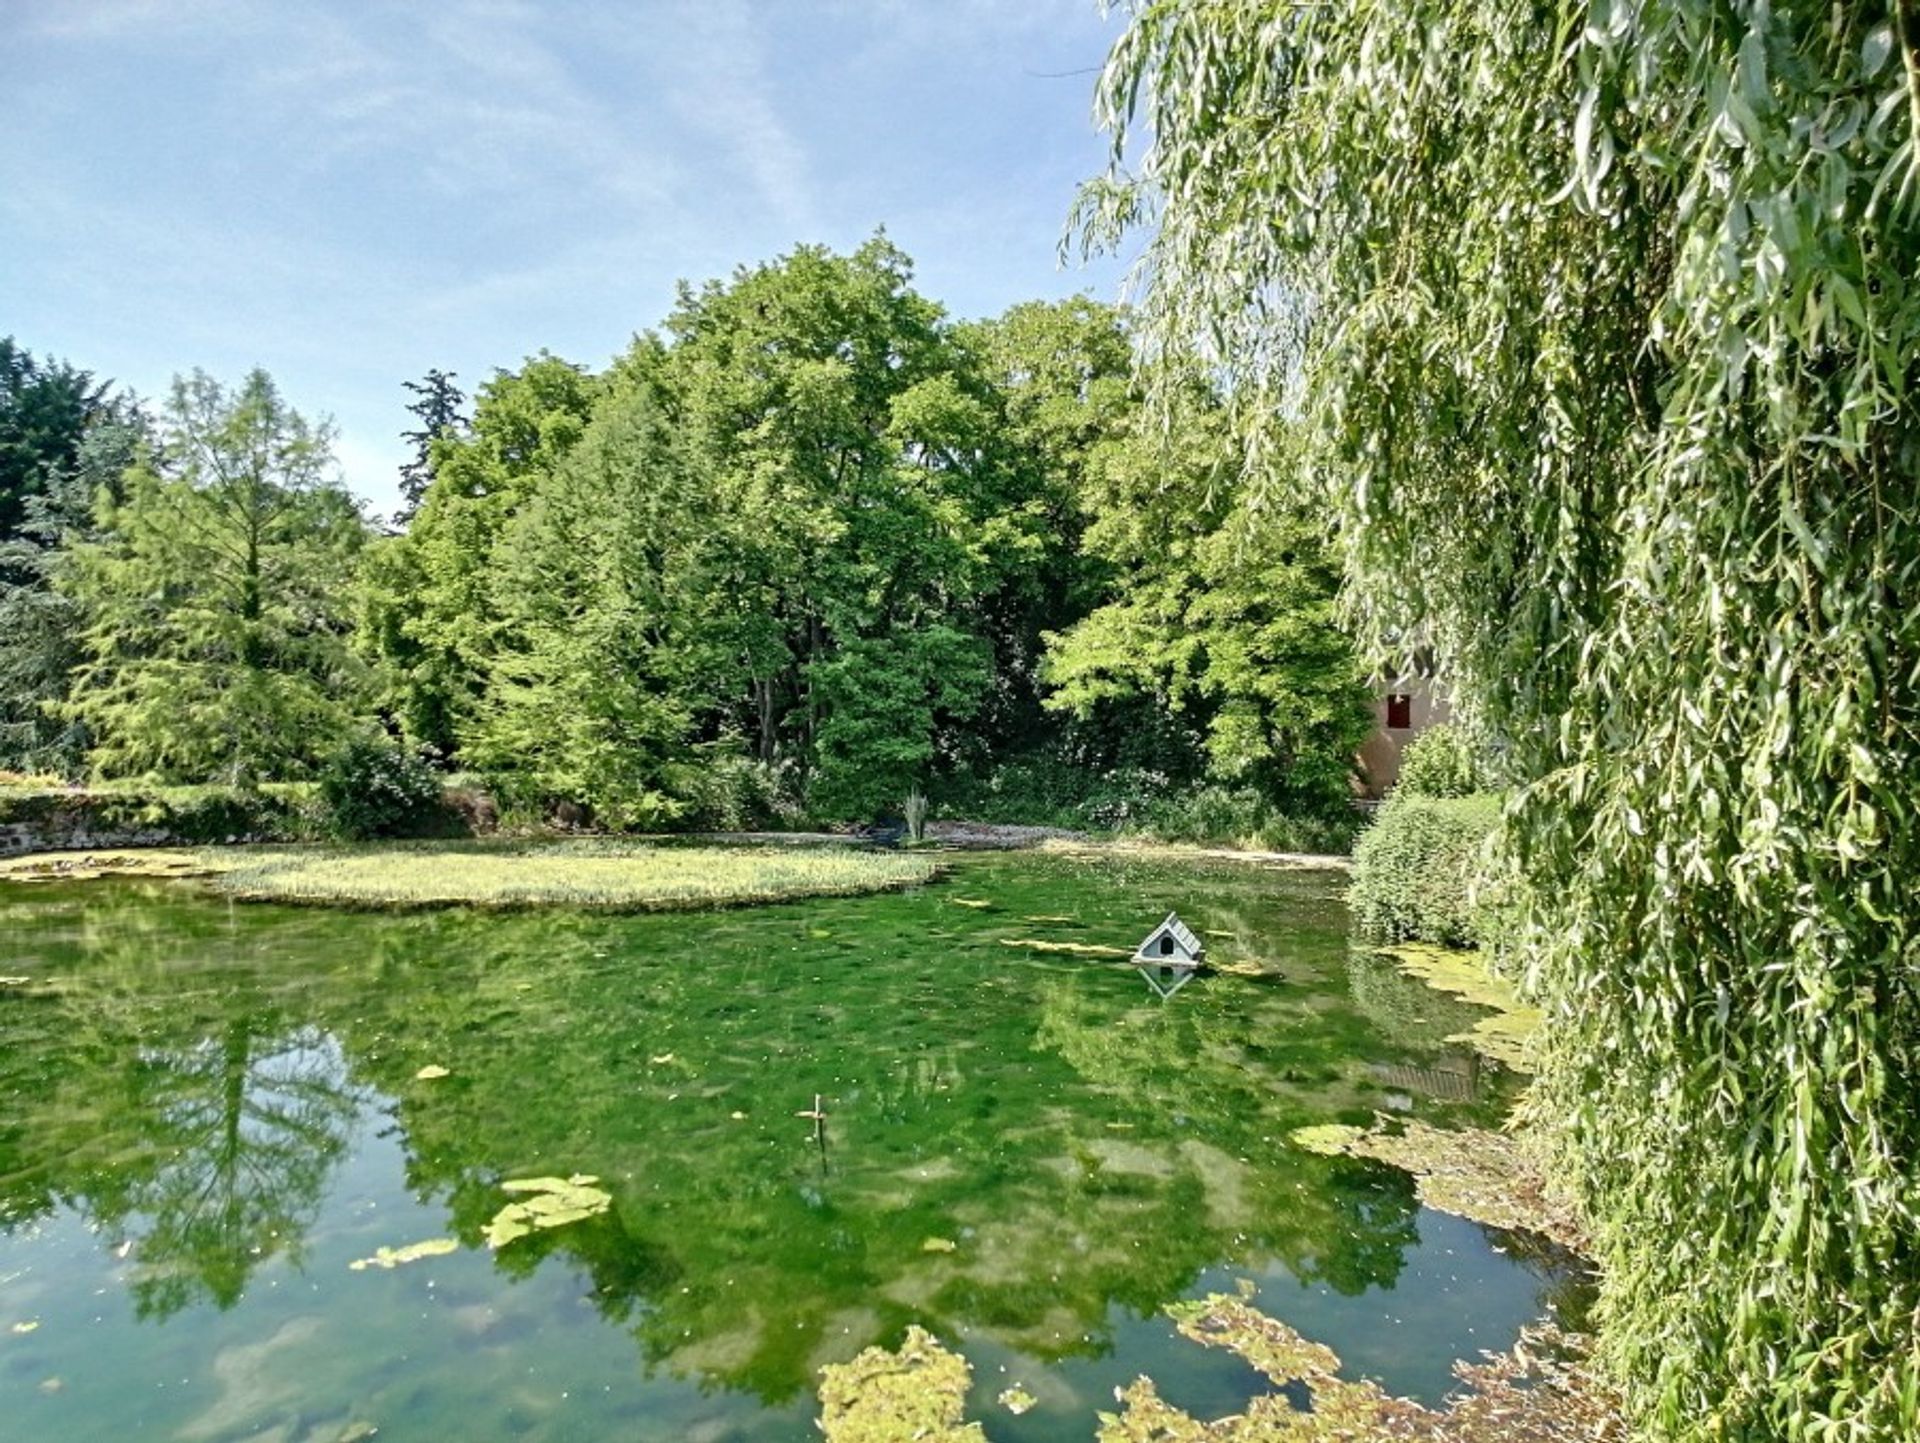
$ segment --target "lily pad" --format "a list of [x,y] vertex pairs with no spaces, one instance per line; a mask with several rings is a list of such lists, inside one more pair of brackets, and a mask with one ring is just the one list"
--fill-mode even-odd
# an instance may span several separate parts
[[388,1270],[423,1258],[449,1254],[458,1250],[459,1243],[453,1238],[434,1238],[396,1248],[381,1246],[372,1257],[355,1260],[348,1265],[351,1270],[360,1271],[373,1267]]

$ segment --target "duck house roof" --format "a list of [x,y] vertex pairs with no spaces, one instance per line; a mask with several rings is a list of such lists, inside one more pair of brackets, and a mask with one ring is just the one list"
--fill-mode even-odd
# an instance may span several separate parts
[[[1196,962],[1203,958],[1205,949],[1201,941],[1174,912],[1169,912],[1163,922],[1147,935],[1137,950],[1137,958],[1150,961],[1186,960]],[[1172,950],[1163,947],[1163,941],[1172,941]]]

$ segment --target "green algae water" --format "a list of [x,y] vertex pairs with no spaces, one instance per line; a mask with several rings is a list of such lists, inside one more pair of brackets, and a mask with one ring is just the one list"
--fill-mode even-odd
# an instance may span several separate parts
[[[1421,1208],[1404,1174],[1293,1148],[1290,1129],[1395,1110],[1446,1126],[1494,1121],[1511,1083],[1448,1041],[1474,1014],[1350,943],[1338,876],[1224,866],[1021,856],[961,857],[942,882],[904,893],[682,915],[355,913],[228,904],[167,883],[0,884],[0,1415],[11,1437],[334,1443],[341,1439],[808,1439],[818,1368],[923,1324],[974,1365],[970,1412],[995,1440],[1089,1439],[1116,1386],[1148,1373],[1168,1400],[1203,1417],[1237,1411],[1268,1385],[1231,1355],[1182,1340],[1159,1310],[1171,1300],[1236,1287],[1394,1392],[1438,1403],[1455,1359],[1509,1346],[1526,1322],[1581,1305],[1578,1271],[1544,1244]],[[1260,972],[1203,974],[1166,999],[1124,962],[1008,942],[1131,946],[1173,907],[1203,936],[1213,959]],[[591,1175],[613,1201],[598,1214],[488,1249],[485,1232],[515,1178]],[[351,1266],[384,1248],[442,1239],[446,1251],[392,1268]],[[1018,1417],[997,1400],[1015,1382],[1036,1401]]]

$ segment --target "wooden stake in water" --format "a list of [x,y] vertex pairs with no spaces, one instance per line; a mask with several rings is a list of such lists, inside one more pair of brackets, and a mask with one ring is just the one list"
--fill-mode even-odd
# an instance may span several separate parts
[[827,1115],[822,1107],[822,1095],[815,1093],[812,1109],[799,1111],[796,1115],[803,1118],[811,1119],[814,1124],[813,1140],[817,1143],[824,1143],[824,1121]]

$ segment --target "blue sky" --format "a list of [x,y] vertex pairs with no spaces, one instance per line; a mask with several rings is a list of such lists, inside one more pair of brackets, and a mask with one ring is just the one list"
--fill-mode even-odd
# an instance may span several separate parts
[[677,279],[703,280],[812,241],[847,250],[881,226],[916,260],[918,287],[960,317],[993,314],[1022,299],[1119,290],[1116,264],[1061,270],[1055,253],[1075,184],[1100,168],[1104,147],[1089,120],[1092,74],[1118,29],[1089,0],[141,0],[0,0],[0,77],[10,132],[0,151],[0,333],[156,396],[176,373],[198,365],[226,381],[264,365],[299,409],[336,418],[344,478],[379,511],[393,506],[407,380],[439,365],[471,386],[543,347],[596,368],[668,311]]

